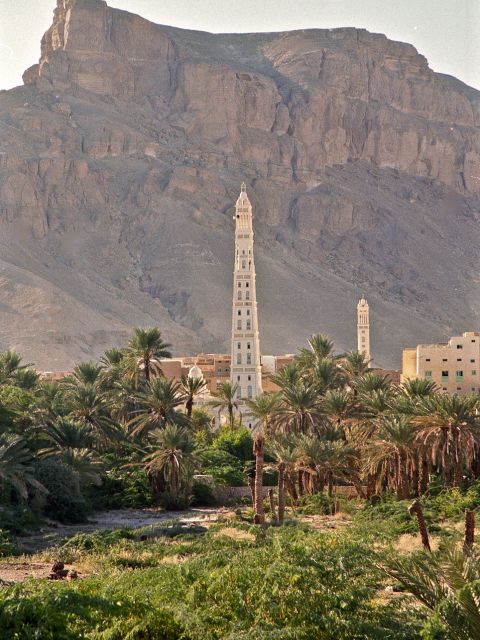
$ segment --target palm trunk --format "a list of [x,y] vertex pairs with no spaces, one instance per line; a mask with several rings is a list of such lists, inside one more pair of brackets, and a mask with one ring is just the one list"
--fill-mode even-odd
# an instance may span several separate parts
[[285,511],[285,463],[281,462],[278,467],[278,520],[279,524],[283,524]]
[[249,476],[248,479],[248,484],[250,489],[252,502],[252,508],[255,509],[255,480],[254,476]]
[[144,361],[144,368],[145,378],[148,383],[150,380],[150,363],[149,358],[145,358]]
[[193,397],[189,397],[186,403],[187,417],[191,419],[194,403]]
[[467,552],[471,550],[473,546],[474,542],[475,524],[475,512],[471,510],[465,509],[465,528],[464,547],[464,551]]
[[290,475],[289,474],[286,478],[286,484],[292,500],[293,505],[296,505],[298,499],[298,495],[296,489],[295,484]]
[[265,518],[263,504],[263,475],[264,453],[264,437],[260,435],[255,438],[254,443],[253,451],[255,455],[256,462],[255,467],[255,505],[254,524],[265,524]]
[[270,506],[271,512],[271,518],[272,522],[276,522],[277,520],[276,511],[275,506],[274,491],[273,489],[269,489],[268,493],[269,495]]
[[304,479],[304,473],[302,469],[298,470],[298,478],[299,492],[300,496],[303,496],[305,492]]
[[422,543],[424,549],[430,552],[431,550],[429,539],[428,532],[423,514],[422,508],[417,499],[409,506],[409,511],[410,515],[416,514],[417,521],[419,532],[421,537]]

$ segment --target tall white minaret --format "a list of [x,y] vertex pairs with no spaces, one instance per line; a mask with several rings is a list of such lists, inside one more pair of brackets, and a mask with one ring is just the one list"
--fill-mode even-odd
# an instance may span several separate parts
[[256,292],[256,277],[254,261],[253,240],[252,207],[246,192],[246,185],[242,182],[241,191],[236,203],[235,222],[235,260],[233,286],[232,325],[231,364],[231,382],[238,385],[237,398],[253,398],[262,393],[262,382]]
[[367,362],[371,362],[370,341],[369,307],[367,300],[362,297],[359,301],[357,307],[357,335],[358,351],[365,354]]

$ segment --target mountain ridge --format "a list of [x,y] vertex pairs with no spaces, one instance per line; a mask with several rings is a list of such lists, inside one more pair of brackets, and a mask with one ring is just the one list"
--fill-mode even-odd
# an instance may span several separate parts
[[246,179],[255,217],[261,346],[263,353],[293,351],[315,330],[330,333],[340,349],[355,348],[355,309],[358,296],[364,292],[371,304],[373,357],[378,364],[399,367],[401,347],[436,340],[477,326],[480,297],[478,278],[480,163],[480,92],[430,70],[426,60],[411,45],[389,41],[385,36],[351,28],[259,34],[209,34],[154,24],[97,0],[58,1],[52,25],[43,38],[40,62],[24,72],[25,86],[0,93],[0,204],[0,348],[14,347],[44,369],[69,368],[76,359],[97,357],[104,348],[121,342],[135,324],[158,324],[177,353],[229,349],[233,228],[229,219],[241,180]]

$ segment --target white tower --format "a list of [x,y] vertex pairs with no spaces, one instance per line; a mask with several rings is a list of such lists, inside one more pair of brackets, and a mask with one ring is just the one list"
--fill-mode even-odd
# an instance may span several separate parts
[[365,354],[367,362],[371,362],[370,341],[369,309],[368,301],[362,297],[359,301],[357,307],[357,335],[358,351]]
[[242,182],[241,191],[236,203],[235,222],[235,261],[233,285],[231,364],[231,382],[238,385],[237,398],[253,398],[262,393],[262,384],[256,292],[256,277],[254,261],[253,242],[252,207],[246,192],[246,185]]

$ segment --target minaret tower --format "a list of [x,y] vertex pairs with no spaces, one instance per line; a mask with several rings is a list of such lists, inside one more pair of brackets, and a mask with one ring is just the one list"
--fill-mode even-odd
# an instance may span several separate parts
[[235,260],[233,286],[232,325],[231,364],[231,382],[238,385],[237,398],[254,398],[262,393],[262,386],[260,352],[256,292],[256,277],[254,261],[253,242],[252,207],[246,192],[246,185],[242,182],[241,191],[236,203],[235,222]]
[[370,335],[369,312],[369,306],[367,300],[362,297],[359,301],[357,307],[357,333],[358,351],[365,354],[367,362],[371,362],[370,343]]

